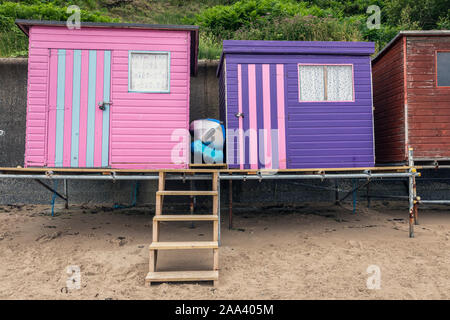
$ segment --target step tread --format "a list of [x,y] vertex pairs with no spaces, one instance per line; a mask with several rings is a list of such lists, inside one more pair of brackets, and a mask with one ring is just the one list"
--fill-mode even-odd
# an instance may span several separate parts
[[148,283],[149,282],[177,281],[214,281],[218,280],[219,272],[211,270],[213,271],[181,271],[159,272],[149,272],[144,280]]
[[218,242],[216,241],[184,241],[182,242],[154,242],[150,244],[149,249],[152,250],[167,250],[188,249],[217,249],[218,247]]
[[216,215],[155,215],[153,219],[153,220],[158,221],[218,221],[218,216]]
[[200,195],[204,195],[217,196],[219,192],[215,191],[199,191],[185,190],[179,191],[181,190],[174,191],[176,190],[165,190],[163,191],[157,191],[156,194],[157,196],[168,195],[176,196],[177,195],[189,195],[193,196]]

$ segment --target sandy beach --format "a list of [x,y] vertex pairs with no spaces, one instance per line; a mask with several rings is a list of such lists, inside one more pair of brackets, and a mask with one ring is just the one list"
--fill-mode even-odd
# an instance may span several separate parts
[[[223,212],[221,229],[222,239],[220,251],[220,284],[216,289],[209,283],[165,283],[144,287],[144,279],[148,269],[148,246],[151,242],[152,230],[152,216],[147,208],[113,210],[109,208],[74,206],[68,210],[58,209],[55,217],[51,217],[49,207],[40,205],[12,206],[0,206],[0,299],[7,299],[417,299],[450,299],[450,213],[447,207],[420,207],[420,225],[416,227],[416,238],[408,239],[407,207],[405,203],[374,203],[369,210],[362,204],[354,215],[350,206],[339,207],[329,203],[308,203],[290,210],[275,208],[240,210],[235,214],[233,230],[228,229],[228,217]],[[187,252],[161,252],[158,264],[158,270],[177,270],[182,268],[190,270],[211,269],[213,253],[202,251]],[[164,223],[161,229],[162,240],[211,240],[212,228],[209,223],[196,223],[193,229],[189,222]],[[367,267],[375,264],[381,269],[381,289],[369,290],[366,284],[368,276]],[[66,289],[67,267],[72,265],[79,266],[81,273],[80,289]]]

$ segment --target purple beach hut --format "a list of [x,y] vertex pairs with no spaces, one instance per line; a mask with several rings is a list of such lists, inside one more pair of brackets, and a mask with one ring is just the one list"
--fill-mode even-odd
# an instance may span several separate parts
[[374,52],[374,42],[317,42],[295,41],[259,41],[225,40],[223,44],[223,50],[217,73],[219,78],[220,116],[227,130],[226,159],[229,168],[246,169],[284,169],[373,167],[375,163],[371,67],[370,55]]

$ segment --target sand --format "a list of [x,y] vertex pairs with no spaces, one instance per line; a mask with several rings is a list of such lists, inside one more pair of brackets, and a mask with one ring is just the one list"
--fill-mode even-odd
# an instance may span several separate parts
[[[48,206],[0,206],[0,299],[450,299],[450,213],[446,207],[420,208],[420,225],[416,227],[416,238],[408,239],[407,209],[405,203],[375,204],[368,210],[362,203],[355,215],[348,207],[340,207],[329,204],[309,203],[291,210],[274,208],[243,210],[235,214],[233,231],[228,229],[228,217],[224,214],[222,221],[222,245],[220,251],[220,284],[216,289],[209,283],[160,284],[144,287],[144,278],[148,270],[148,246],[151,241],[152,220],[147,208],[139,208],[115,210],[75,206],[66,211],[61,209],[55,217],[51,217]],[[176,270],[181,267],[191,269],[209,269],[213,265],[211,252],[161,252],[158,266],[160,270]],[[212,227],[207,223],[196,223],[194,230],[187,222],[164,223],[161,230],[162,240],[210,240]],[[381,289],[375,290],[367,289],[368,265],[378,265],[381,271]],[[67,289],[66,282],[69,276],[66,272],[69,265],[79,266],[81,271],[80,289]],[[336,221],[336,212],[343,221]]]

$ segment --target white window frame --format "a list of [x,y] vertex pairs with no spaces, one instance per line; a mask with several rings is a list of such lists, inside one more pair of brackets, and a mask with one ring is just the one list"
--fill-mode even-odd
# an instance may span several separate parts
[[[349,63],[336,64],[322,63],[324,64],[318,63],[298,63],[297,68],[298,90],[298,102],[303,103],[344,103],[355,102],[355,84],[354,65]],[[328,92],[327,91],[327,66],[352,66],[352,100],[326,100]],[[309,101],[301,100],[301,94],[300,67],[302,66],[320,66],[325,67],[324,72],[324,94],[325,100]]]
[[[171,70],[171,52],[169,51],[147,51],[131,50],[129,51],[128,62],[128,92],[133,93],[170,93],[171,88],[170,83],[171,78],[170,74]],[[153,91],[141,90],[132,90],[131,87],[131,74],[132,76],[131,69],[131,60],[132,54],[136,54],[134,53],[141,54],[166,54],[168,58],[167,75],[167,80],[168,86],[167,90],[157,90]]]

